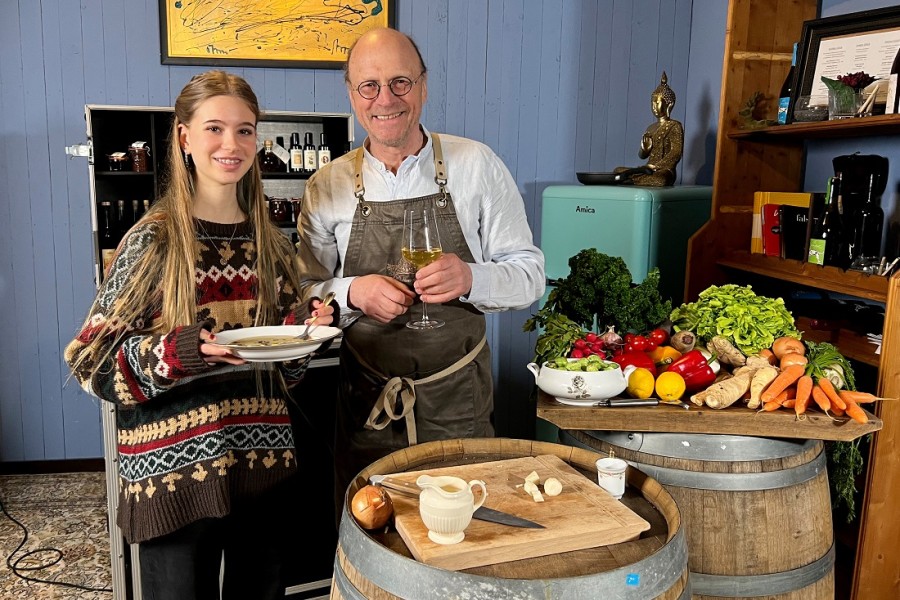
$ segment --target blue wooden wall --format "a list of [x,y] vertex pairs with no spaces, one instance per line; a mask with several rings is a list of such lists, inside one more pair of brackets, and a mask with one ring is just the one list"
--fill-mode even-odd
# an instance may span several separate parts
[[[88,176],[85,159],[66,159],[64,147],[85,140],[84,104],[169,106],[185,82],[204,67],[161,66],[159,54],[158,0],[3,0],[0,4],[0,289],[2,357],[0,361],[0,461],[69,459],[102,456],[99,406],[71,381],[60,354],[81,323],[94,294]],[[616,166],[642,164],[637,155],[641,133],[652,120],[649,97],[664,69],[679,99],[673,115],[686,125],[686,149],[681,183],[711,182],[726,2],[713,0],[396,0],[397,27],[417,39],[429,69],[429,102],[422,118],[432,130],[464,135],[486,142],[503,157],[520,187],[536,237],[540,239],[541,192],[548,184],[575,183],[575,171],[606,171]],[[528,310],[491,317],[491,335],[497,378],[498,432],[519,437],[533,412],[524,402],[533,386],[526,368],[535,340],[521,331]],[[229,69],[249,79],[266,109],[350,113],[340,70],[246,69]],[[365,134],[357,127],[357,144]]]

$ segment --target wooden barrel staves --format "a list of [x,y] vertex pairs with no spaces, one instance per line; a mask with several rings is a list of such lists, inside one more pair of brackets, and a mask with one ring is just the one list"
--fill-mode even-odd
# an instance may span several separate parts
[[567,430],[560,432],[560,442],[583,448],[613,453],[660,482],[675,498],[686,526],[693,595],[703,599],[762,597],[774,600],[832,599],[834,595],[834,551],[830,496],[823,445],[819,440],[801,441],[741,436]]
[[572,600],[588,598],[687,600],[691,595],[687,561],[687,545],[678,508],[669,493],[651,477],[633,468],[628,469],[626,495],[621,501],[652,525],[636,540],[612,545],[499,563],[456,571],[433,567],[416,561],[394,528],[375,533],[361,529],[349,512],[349,500],[371,475],[397,473],[543,455],[555,455],[596,483],[595,461],[603,456],[597,452],[565,445],[523,440],[493,439],[462,439],[426,443],[395,452],[369,466],[349,487],[342,513],[331,594],[332,599],[484,600],[536,598],[546,600]]

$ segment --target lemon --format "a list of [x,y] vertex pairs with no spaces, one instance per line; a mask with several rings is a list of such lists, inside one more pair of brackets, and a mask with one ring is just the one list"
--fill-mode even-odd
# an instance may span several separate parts
[[650,370],[643,368],[637,368],[630,374],[627,385],[627,391],[630,396],[643,399],[648,398],[653,394],[654,388],[654,377]]
[[656,394],[661,400],[670,402],[679,400],[685,392],[686,387],[684,379],[680,374],[672,372],[662,372],[656,380],[655,387]]

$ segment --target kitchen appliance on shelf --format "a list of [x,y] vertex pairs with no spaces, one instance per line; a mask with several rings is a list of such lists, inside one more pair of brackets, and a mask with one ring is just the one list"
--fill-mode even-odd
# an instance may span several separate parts
[[635,283],[641,282],[654,267],[660,270],[660,292],[664,298],[671,298],[674,306],[683,301],[686,256],[688,240],[710,218],[711,186],[642,187],[638,186],[578,185],[548,186],[543,193],[541,232],[541,248],[545,256],[545,270],[549,281],[568,276],[568,259],[586,248],[595,248],[606,255],[623,257]]

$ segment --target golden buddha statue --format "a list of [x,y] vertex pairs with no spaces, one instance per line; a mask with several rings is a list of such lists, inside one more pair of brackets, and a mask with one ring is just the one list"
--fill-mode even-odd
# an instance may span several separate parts
[[[648,174],[636,174],[631,177],[631,182],[637,185],[648,186],[672,186],[676,179],[676,166],[683,156],[684,132],[682,124],[678,121],[671,118],[671,112],[676,100],[675,92],[668,86],[666,73],[663,71],[660,83],[651,95],[651,109],[657,121],[649,126],[642,137],[639,158],[648,159],[646,166],[652,172]],[[617,167],[614,172],[619,173],[630,169],[626,167]]]

